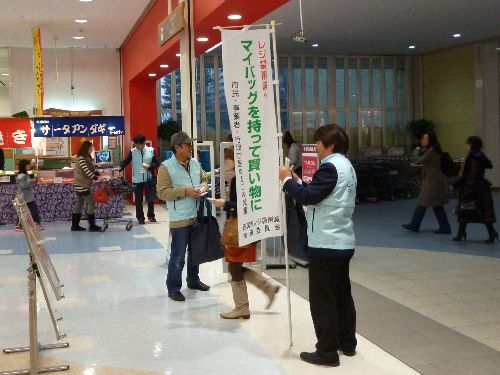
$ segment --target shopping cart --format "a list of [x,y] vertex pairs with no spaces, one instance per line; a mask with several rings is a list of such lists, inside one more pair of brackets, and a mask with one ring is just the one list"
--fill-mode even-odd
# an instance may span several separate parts
[[104,222],[101,231],[104,232],[108,227],[110,223],[126,223],[125,227],[126,231],[130,231],[134,223],[130,219],[114,218],[111,215],[111,209],[110,198],[114,196],[120,196],[123,198],[129,193],[133,192],[133,187],[123,179],[111,179],[109,180],[101,180],[101,186],[96,189],[93,196],[93,202],[102,204],[105,206],[106,210],[104,217]]

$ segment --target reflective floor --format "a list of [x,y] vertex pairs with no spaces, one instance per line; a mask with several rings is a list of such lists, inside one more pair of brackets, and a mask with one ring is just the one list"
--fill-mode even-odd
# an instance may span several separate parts
[[[111,225],[106,233],[72,233],[68,231],[69,223],[47,223],[44,234],[48,239],[46,245],[64,287],[65,298],[52,304],[64,318],[61,327],[68,335],[69,348],[40,352],[41,365],[70,364],[70,374],[208,374],[257,374],[319,374],[333,371],[301,362],[297,354],[305,350],[313,350],[315,341],[307,300],[292,292],[293,346],[289,348],[286,289],[282,288],[277,301],[270,310],[265,310],[265,297],[254,287],[249,289],[252,317],[247,321],[230,321],[219,319],[219,313],[231,305],[231,292],[220,262],[203,265],[200,272],[201,279],[212,286],[209,292],[184,290],[187,299],[184,303],[174,302],[167,298],[165,286],[166,267],[165,262],[168,227],[165,209],[157,207],[159,223],[136,226],[128,233],[122,226]],[[10,226],[1,226],[0,231],[0,301],[0,343],[3,348],[26,345],[28,341],[28,313],[26,272],[27,258],[23,234],[14,232]],[[360,335],[358,355],[354,357],[341,356],[342,373],[350,374],[411,374],[416,372]],[[43,298],[40,291],[38,304],[39,320],[39,340],[42,344],[55,342],[54,334]],[[28,354],[0,354],[0,371],[27,368],[29,361]]]

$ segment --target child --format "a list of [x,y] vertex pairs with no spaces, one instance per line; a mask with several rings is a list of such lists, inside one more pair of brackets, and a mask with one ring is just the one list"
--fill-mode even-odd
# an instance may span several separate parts
[[[16,178],[17,192],[18,194],[22,194],[25,201],[31,213],[33,220],[37,224],[39,229],[42,230],[45,228],[41,225],[41,220],[39,214],[37,205],[34,199],[32,186],[33,186],[35,180],[30,178],[28,172],[30,169],[30,163],[27,159],[23,159],[19,161],[19,173]],[[15,228],[16,231],[22,231],[21,224],[19,218],[18,218],[16,227]]]

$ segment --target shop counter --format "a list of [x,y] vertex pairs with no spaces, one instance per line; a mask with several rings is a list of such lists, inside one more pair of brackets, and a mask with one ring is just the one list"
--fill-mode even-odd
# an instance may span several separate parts
[[[73,209],[76,204],[77,197],[75,192],[71,183],[47,183],[43,184],[35,184],[33,187],[35,201],[37,203],[40,215],[43,222],[54,221],[70,221]],[[0,223],[14,223],[16,216],[15,210],[12,203],[16,193],[16,184],[0,184]],[[123,216],[124,206],[122,195],[119,194],[115,195],[110,195],[108,204],[95,203],[95,214],[97,219],[102,219],[108,216],[115,218]],[[93,190],[108,183],[104,180],[94,182]],[[86,218],[84,206],[82,218]]]

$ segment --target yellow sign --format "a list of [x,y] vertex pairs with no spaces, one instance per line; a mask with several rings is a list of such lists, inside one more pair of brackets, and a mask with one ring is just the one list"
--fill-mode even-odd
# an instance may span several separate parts
[[35,89],[35,113],[38,117],[43,115],[43,99],[44,93],[43,72],[42,49],[41,44],[41,40],[40,27],[32,28],[33,44],[33,56],[34,66],[33,73],[34,71]]

